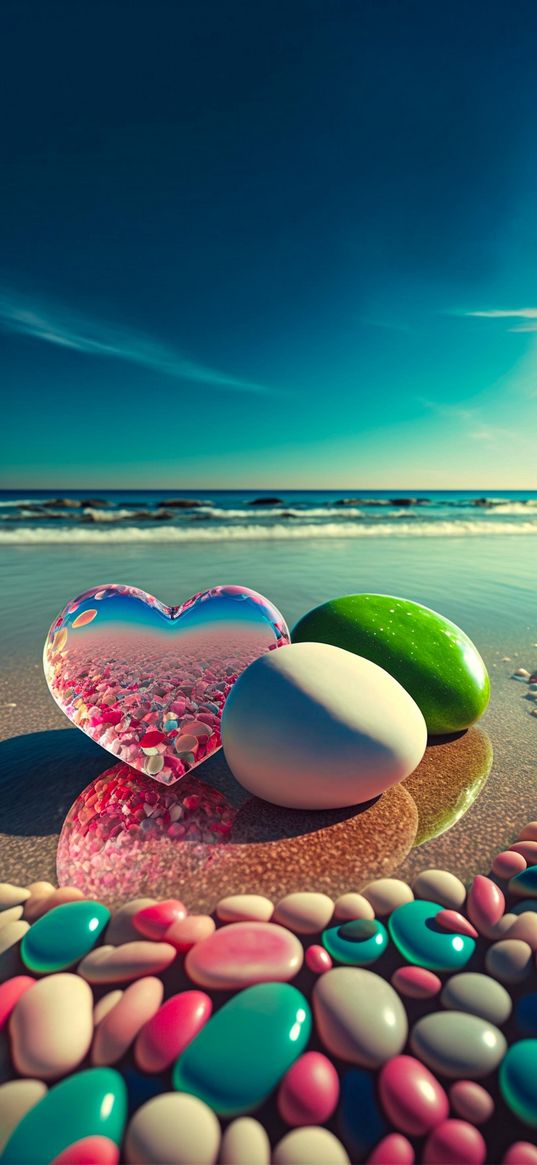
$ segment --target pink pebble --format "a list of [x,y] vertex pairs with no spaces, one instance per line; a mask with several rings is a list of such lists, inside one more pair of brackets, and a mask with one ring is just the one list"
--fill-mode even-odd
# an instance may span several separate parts
[[174,922],[182,920],[187,916],[187,909],[180,900],[170,899],[143,908],[133,916],[132,921],[136,930],[146,938],[158,941],[164,938],[166,932]]
[[531,865],[537,864],[537,840],[524,840],[526,841],[515,842],[510,848],[510,850],[524,858],[526,864]]
[[299,1057],[290,1068],[281,1082],[278,1093],[277,1102],[280,1115],[285,1122],[293,1127],[300,1126],[321,1125],[329,1119],[335,1110],[339,1097],[339,1078],[333,1063],[323,1054],[316,1051],[310,1051]]
[[316,974],[320,974],[331,969],[333,965],[332,960],[326,949],[317,944],[312,944],[306,949],[305,956],[305,961],[309,970]]
[[53,1161],[50,1165],[117,1165],[120,1153],[119,1146],[109,1138],[98,1135],[91,1135],[80,1140],[65,1148]]
[[471,920],[475,925],[480,933],[489,936],[495,925],[505,911],[505,898],[499,887],[489,877],[478,875],[474,878],[468,893],[466,907]]
[[487,1150],[485,1142],[480,1132],[473,1126],[466,1121],[455,1119],[448,1119],[436,1127],[429,1136],[424,1146],[422,1158],[423,1165],[483,1165],[486,1160]]
[[440,992],[442,985],[440,978],[428,969],[410,965],[398,968],[394,973],[391,980],[392,985],[399,994],[412,998],[419,999],[431,998]]
[[458,911],[449,909],[443,909],[435,917],[435,922],[445,930],[474,938],[478,938],[478,932],[472,924]]
[[166,1070],[198,1033],[212,1014],[212,999],[202,991],[188,990],[170,997],[140,1031],[135,1044],[134,1057],[137,1065],[144,1072],[155,1073]]
[[465,1080],[459,1080],[452,1085],[449,1091],[449,1097],[452,1107],[458,1116],[472,1124],[479,1125],[490,1119],[494,1111],[494,1101],[490,1094],[477,1081]]
[[196,984],[209,989],[237,989],[262,982],[287,981],[293,978],[301,968],[304,956],[302,944],[294,934],[279,924],[256,922],[241,922],[227,925],[191,948],[185,960],[185,971]]
[[35,978],[25,975],[18,975],[3,982],[0,986],[0,1030],[4,1027],[20,997],[36,982]]
[[378,1082],[379,1092],[382,1106],[389,1120],[400,1131],[415,1136],[422,1136],[446,1119],[449,1112],[449,1106],[447,1094],[435,1077],[419,1060],[407,1055],[398,1055],[387,1061],[382,1067]]
[[519,1141],[512,1144],[507,1150],[502,1159],[502,1165],[537,1165],[537,1146],[531,1143]]
[[497,876],[507,881],[525,868],[527,864],[522,855],[514,850],[507,850],[498,854],[493,860],[491,870]]
[[113,1065],[125,1054],[145,1023],[153,1017],[160,1007],[164,991],[163,983],[157,977],[147,977],[135,981],[125,990],[117,1003],[104,1017],[96,1029],[91,1050],[91,1063],[96,1066]]
[[414,1165],[415,1157],[414,1150],[407,1138],[397,1133],[391,1133],[381,1140],[367,1159],[367,1165]]
[[215,922],[209,915],[188,915],[184,918],[176,920],[165,933],[164,940],[172,945],[180,953],[185,953],[202,941],[210,937],[215,932]]
[[525,841],[530,840],[537,841],[537,821],[534,821],[527,824],[521,831],[518,837],[517,841]]

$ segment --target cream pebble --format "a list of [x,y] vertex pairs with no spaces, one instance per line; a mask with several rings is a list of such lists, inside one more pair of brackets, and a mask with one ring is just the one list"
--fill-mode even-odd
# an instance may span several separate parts
[[485,959],[485,963],[488,973],[503,982],[510,984],[516,984],[524,981],[529,974],[532,966],[532,948],[527,942],[514,938],[509,938],[495,943],[488,949]]
[[117,1004],[123,995],[123,990],[119,989],[115,989],[105,994],[95,1005],[93,1015],[94,1028],[96,1027]]
[[494,1102],[490,1093],[475,1081],[465,1080],[459,1080],[452,1085],[449,1091],[450,1102],[455,1113],[461,1118],[474,1124],[479,1125],[490,1119],[494,1111]]
[[48,1080],[53,1080],[74,1071],[88,1053],[93,1033],[93,997],[89,985],[76,974],[61,973],[51,975],[39,981],[21,996],[12,1013],[9,1024],[13,1058],[17,1071],[22,1075]]
[[510,939],[519,939],[529,944],[533,951],[537,951],[537,913],[533,911],[525,911],[517,915],[510,916],[513,920],[511,925],[508,930],[506,937]]
[[274,1148],[272,1156],[272,1165],[349,1165],[350,1160],[344,1147],[335,1135],[327,1129],[321,1126],[311,1126],[295,1129],[285,1135]]
[[137,1036],[144,1024],[148,1022],[158,1010],[162,1002],[164,991],[163,983],[155,977],[147,977],[135,981],[122,993],[122,997],[101,1021],[95,1033],[91,1053],[91,1063],[96,1066],[109,1066],[115,1064],[126,1052]]
[[305,892],[288,894],[276,904],[272,921],[280,924],[297,934],[313,934],[320,933],[328,924],[332,918],[334,906],[332,899],[323,893]]
[[148,906],[155,904],[156,899],[147,897],[140,897],[124,904],[114,912],[106,930],[103,942],[108,945],[118,946],[128,942],[138,940],[140,936],[132,921],[134,915]]
[[36,902],[32,918],[33,922],[58,906],[69,902],[78,901],[84,898],[83,893],[75,887],[69,886],[65,886],[54,890],[51,894],[45,896]]
[[120,983],[159,973],[167,968],[176,957],[175,947],[168,943],[156,943],[140,940],[116,946],[103,946],[93,949],[78,965],[77,971],[88,983],[95,984]]
[[411,1032],[410,1046],[415,1055],[420,1059],[434,1072],[438,1072],[450,1078],[468,1078],[473,1079],[489,1075],[497,1066],[507,1050],[507,1041],[497,1027],[475,1015],[453,1010],[442,1012],[431,1012],[417,1021]]
[[164,938],[165,942],[171,944],[178,953],[184,954],[200,942],[209,938],[215,931],[215,923],[210,915],[190,915],[174,922],[165,933]]
[[508,880],[526,868],[527,863],[520,853],[515,852],[511,850],[507,850],[497,854],[492,863],[491,870],[498,877],[504,880]]
[[0,1153],[2,1152],[12,1132],[30,1109],[41,1100],[47,1091],[47,1086],[41,1081],[33,1079],[18,1079],[8,1081],[0,1086]]
[[373,920],[375,916],[375,913],[371,904],[362,894],[352,892],[348,892],[337,898],[334,904],[334,920],[342,922],[363,919]]
[[396,908],[414,900],[414,895],[409,885],[405,882],[396,878],[382,878],[369,883],[361,893],[370,903],[376,916],[383,916],[391,914]]
[[407,1018],[403,1003],[390,984],[374,973],[362,968],[338,967],[324,973],[315,983],[312,998],[317,1030],[322,1043],[332,1054],[364,1067],[373,1068],[378,1067],[391,1057],[400,1053],[405,1043],[408,1029]]
[[219,1157],[219,1165],[270,1165],[270,1159],[271,1151],[269,1139],[264,1127],[260,1122],[250,1117],[240,1117],[230,1123],[223,1134]]
[[20,941],[29,929],[29,922],[21,920],[9,923],[0,929],[0,983],[17,975],[22,969],[19,951]]
[[272,902],[264,896],[251,894],[252,895],[235,895],[226,897],[220,900],[216,908],[216,914],[220,921],[226,922],[253,921],[267,922],[271,919],[274,907]]
[[0,910],[2,911],[8,908],[24,904],[30,896],[31,890],[8,883],[0,882]]
[[497,1025],[505,1024],[512,1012],[512,1001],[508,992],[496,979],[484,974],[475,972],[462,972],[453,976],[445,983],[440,999],[443,1007],[476,1015]]
[[54,892],[55,888],[50,882],[42,881],[31,884],[28,888],[30,892],[30,897],[24,902],[24,913],[23,917],[30,922],[34,921],[38,914],[45,900]]
[[10,923],[15,922],[22,918],[23,910],[23,905],[18,905],[16,906],[8,907],[0,912],[0,930]]
[[413,890],[416,898],[428,900],[438,903],[446,908],[459,909],[463,906],[466,898],[466,890],[462,881],[449,871],[436,869],[428,869],[420,873],[413,882]]
[[187,1165],[214,1165],[217,1159],[220,1142],[220,1125],[213,1111],[197,1097],[183,1093],[167,1092],[154,1097],[137,1109],[130,1121],[125,1138],[125,1158],[128,1165]]

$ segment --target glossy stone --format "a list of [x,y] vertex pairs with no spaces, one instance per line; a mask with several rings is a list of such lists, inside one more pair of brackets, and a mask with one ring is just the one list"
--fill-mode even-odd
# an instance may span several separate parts
[[407,883],[397,878],[382,878],[369,883],[362,892],[363,896],[371,905],[375,915],[380,916],[388,915],[397,907],[413,900],[414,894]]
[[349,921],[362,918],[371,919],[375,917],[375,913],[371,904],[363,895],[352,892],[348,892],[339,896],[334,903],[334,919],[340,922]]
[[509,890],[513,895],[524,896],[531,898],[537,898],[537,864],[526,868],[509,881]]
[[515,1022],[518,1029],[525,1035],[537,1037],[537,992],[532,992],[520,997],[516,1003],[515,1012]]
[[368,1068],[378,1067],[388,1059],[401,1052],[406,1040],[408,1028],[404,1006],[392,987],[381,977],[368,970],[352,967],[339,967],[325,973],[315,983],[312,997],[317,1032],[323,1044],[333,1055]]
[[85,1137],[102,1134],[119,1145],[122,1139],[127,1109],[127,1094],[123,1079],[115,1070],[107,1068],[92,1068],[69,1077],[54,1086],[26,1115],[13,1132],[6,1146],[3,1159],[7,1165],[47,1165],[67,1147]]
[[458,1080],[450,1087],[449,1094],[450,1103],[455,1113],[464,1120],[476,1125],[480,1125],[490,1119],[494,1111],[494,1100],[488,1091],[475,1081],[465,1080]]
[[423,871],[414,879],[413,888],[416,898],[423,899],[440,903],[440,908],[460,909],[466,901],[466,890],[462,881],[449,871],[437,869],[428,869]]
[[44,671],[51,693],[68,719],[121,761],[169,786],[220,747],[220,714],[237,676],[256,658],[289,641],[288,629],[280,613],[267,599],[246,587],[219,585],[196,595],[179,606],[168,607],[147,593],[129,585],[94,586],[66,605],[50,629],[44,649]]
[[222,899],[218,903],[216,909],[217,917],[223,922],[256,921],[267,922],[271,919],[274,907],[272,902],[267,898],[261,895],[247,894],[243,895],[232,895]]
[[490,975],[508,984],[515,984],[523,982],[528,976],[532,969],[532,950],[529,944],[519,939],[507,938],[491,945],[488,950],[485,959],[486,968]]
[[402,1165],[414,1165],[415,1158],[414,1149],[406,1137],[397,1133],[391,1133],[382,1139],[375,1147],[367,1159],[367,1165]]
[[537,1039],[525,1039],[511,1045],[506,1054],[500,1067],[499,1078],[500,1089],[504,1100],[514,1114],[524,1123],[532,1128],[537,1128]]
[[39,1080],[19,1079],[12,1079],[0,1085],[0,1155],[12,1133],[24,1116],[43,1098],[47,1091],[47,1085]]
[[158,1010],[163,998],[164,986],[160,979],[152,976],[135,981],[123,992],[121,998],[102,1020],[95,1033],[91,1051],[91,1062],[95,1065],[112,1065],[122,1058],[144,1025],[149,1022]]
[[9,923],[4,927],[0,929],[0,983],[19,975],[22,969],[20,954],[20,942],[29,929],[29,923],[21,919],[17,921]]
[[94,947],[107,924],[110,918],[110,911],[100,903],[82,900],[61,905],[49,911],[34,923],[23,939],[21,945],[21,958],[27,968],[38,973],[49,973],[66,969],[84,957]]
[[487,1150],[486,1144],[480,1132],[468,1122],[455,1119],[449,1119],[436,1127],[429,1136],[424,1146],[422,1158],[423,1165],[483,1165],[486,1160]]
[[128,1165],[186,1165],[214,1165],[217,1159],[220,1142],[220,1125],[213,1111],[196,1096],[168,1092],[154,1097],[137,1109],[129,1123],[125,1140],[125,1158]]
[[460,912],[452,910],[444,909],[437,914],[436,919],[437,925],[450,932],[464,935],[476,939],[480,936],[477,930]]
[[313,944],[306,949],[305,956],[305,961],[308,968],[313,974],[321,974],[331,969],[333,965],[332,960],[326,949],[318,944]]
[[502,1165],[537,1165],[537,1146],[532,1143],[519,1141],[512,1144],[507,1150],[502,1159]]
[[297,974],[303,963],[303,946],[292,933],[281,926],[272,923],[242,922],[227,925],[214,932],[210,937],[196,944],[188,953],[185,960],[185,969],[190,979],[198,985],[207,988],[226,990],[237,989],[262,982],[287,981]]
[[[333,809],[363,803],[409,776],[421,759],[426,746],[426,726],[420,711],[406,691],[386,672],[374,664],[333,646],[317,643],[300,643],[263,655],[240,676],[226,702],[222,718],[222,741],[226,759],[235,778],[250,792],[274,804],[297,809]],[[390,716],[383,715],[386,705],[390,707]]]
[[261,983],[241,991],[221,1007],[202,1029],[181,1055],[173,1070],[173,1083],[176,1090],[197,1095],[220,1115],[228,1117],[250,1112],[263,1102],[291,1065],[306,1048],[311,1028],[311,1016],[308,1002],[295,987],[285,983]]
[[492,880],[482,875],[477,875],[473,880],[467,895],[466,909],[469,917],[480,933],[490,937],[494,937],[494,927],[505,911],[505,899],[502,891]]
[[401,598],[372,594],[356,594],[330,600],[305,615],[292,631],[292,643],[318,641],[334,645],[371,660],[386,670],[408,691],[422,711],[430,734],[446,734],[466,728],[482,715],[489,703],[490,685],[486,668],[475,646],[462,630],[441,615],[421,605]]
[[432,998],[440,992],[443,983],[438,976],[425,968],[414,966],[403,966],[395,970],[391,980],[393,986],[399,994],[416,999],[425,999]]
[[[436,738],[433,746],[427,748],[421,761],[412,775],[404,783],[404,787],[414,800],[418,810],[418,825],[415,844],[420,845],[440,836],[453,827],[469,810],[480,795],[490,775],[493,761],[493,750],[490,736],[478,725],[473,725],[465,733],[442,739]],[[420,896],[443,902],[441,894],[430,891]]]
[[322,1127],[313,1126],[294,1129],[283,1137],[274,1148],[272,1156],[272,1165],[304,1165],[305,1161],[309,1165],[349,1165],[349,1158],[343,1146],[330,1130]]
[[96,1135],[83,1138],[73,1144],[68,1146],[55,1158],[51,1165],[118,1165],[119,1159],[119,1147],[107,1137]]
[[389,1131],[389,1125],[379,1103],[375,1079],[371,1072],[361,1068],[354,1068],[343,1075],[341,1086],[341,1097],[337,1115],[337,1128],[344,1142],[348,1147],[354,1161],[362,1161],[367,1155]]
[[146,897],[141,897],[125,902],[114,911],[104,935],[104,944],[116,946],[132,941],[139,939],[139,933],[134,925],[133,919],[144,907],[155,904],[155,899]]
[[512,1008],[512,1000],[506,989],[495,979],[488,975],[474,972],[464,972],[453,976],[445,983],[441,996],[441,1003],[446,1008],[475,1015],[496,1025],[501,1025],[508,1021]]
[[17,886],[10,883],[0,882],[0,911],[25,903],[31,893],[29,889]]
[[382,1066],[378,1082],[379,1094],[384,1112],[396,1129],[412,1136],[422,1136],[429,1132],[434,1126],[447,1118],[449,1111],[448,1097],[441,1085],[428,1069],[419,1060],[407,1055],[400,1055],[392,1059]]
[[310,1051],[300,1056],[289,1069],[281,1082],[278,1092],[277,1101],[278,1110],[283,1120],[290,1126],[320,1125],[329,1120],[337,1105],[340,1090],[338,1074],[332,1062],[320,1052]]
[[367,966],[375,962],[385,950],[388,944],[388,935],[385,927],[377,920],[358,919],[340,924],[324,931],[322,937],[323,944],[331,956],[339,963],[357,966]]
[[92,951],[82,960],[77,969],[79,974],[91,984],[102,984],[127,982],[148,975],[153,975],[165,970],[176,957],[177,952],[173,946],[168,943],[160,943],[140,940],[116,946],[102,946]]
[[16,1004],[22,995],[31,987],[35,984],[36,980],[32,977],[25,975],[18,975],[0,984],[0,1030],[5,1026]]
[[518,853],[510,850],[500,852],[494,859],[491,868],[493,873],[504,880],[508,880],[526,868],[527,863],[523,857]]
[[320,933],[332,918],[333,910],[333,901],[326,894],[310,892],[288,894],[276,904],[272,921],[281,925],[298,934],[315,934]]
[[513,843],[513,844],[510,848],[511,852],[515,853],[522,856],[528,866],[537,864],[537,840],[526,840]]
[[220,1165],[270,1165],[271,1153],[270,1142],[264,1127],[260,1122],[250,1117],[242,1117],[234,1120],[226,1127],[222,1139],[219,1158]]
[[199,1032],[212,1014],[212,1001],[208,995],[199,991],[191,990],[171,996],[144,1026],[137,1037],[134,1052],[135,1061],[141,1070],[148,1073],[157,1073],[167,1070]]
[[215,923],[211,915],[197,915],[191,914],[182,919],[178,919],[171,924],[164,937],[166,942],[172,945],[179,954],[185,954],[198,944],[210,938],[215,931]]
[[513,915],[511,924],[505,938],[522,940],[528,944],[533,951],[537,951],[537,911],[522,911],[519,916]]
[[176,899],[169,899],[164,901],[152,904],[143,908],[133,916],[132,921],[134,929],[145,938],[157,941],[163,939],[166,932],[174,922],[186,918],[187,910],[183,903]]
[[467,936],[457,935],[444,930],[434,922],[436,915],[442,908],[438,903],[422,900],[415,900],[396,909],[389,917],[389,932],[400,953],[410,962],[434,971],[456,970],[466,965],[475,951],[475,941]]
[[15,1007],[10,1020],[10,1032],[14,1064],[20,1075],[46,1080],[54,1080],[76,1069],[88,1052],[93,1034],[93,996],[88,984],[76,974],[58,973],[41,979],[22,995]]
[[426,1015],[417,1021],[412,1030],[410,1040],[411,1049],[429,1068],[448,1077],[476,1079],[487,1075],[495,1069],[505,1053],[507,1044],[503,1034],[493,1025],[477,1016],[451,1010]]

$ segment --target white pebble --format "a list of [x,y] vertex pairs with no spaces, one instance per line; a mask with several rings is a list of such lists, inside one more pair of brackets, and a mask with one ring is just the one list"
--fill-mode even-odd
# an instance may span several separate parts
[[0,910],[4,910],[8,908],[22,904],[30,897],[30,892],[28,889],[13,885],[9,883],[0,883]]
[[493,976],[503,982],[513,984],[522,982],[529,974],[532,964],[532,951],[529,944],[519,939],[505,939],[493,944],[486,953],[485,964],[488,972]]
[[395,878],[382,878],[369,883],[361,893],[371,904],[376,916],[383,916],[391,914],[398,907],[414,900],[414,895],[409,885],[402,880]]
[[251,1117],[240,1117],[230,1123],[223,1134],[219,1158],[220,1165],[269,1165],[271,1151],[269,1139],[264,1127],[260,1122]]
[[359,919],[374,919],[375,913],[371,904],[362,894],[351,892],[347,892],[336,899],[334,906],[334,919],[341,922]]
[[4,1149],[6,1144],[15,1128],[30,1109],[41,1100],[47,1091],[47,1085],[38,1080],[17,1079],[8,1081],[0,1086],[0,1154]]
[[235,895],[226,897],[220,900],[216,908],[217,917],[222,921],[226,922],[249,921],[258,921],[267,922],[271,919],[273,912],[273,903],[263,895]]
[[89,985],[76,974],[61,973],[50,975],[38,981],[21,996],[12,1012],[10,1021],[13,1061],[20,1075],[50,1080],[74,1071],[88,1053],[93,1033],[93,997]]
[[18,921],[22,917],[23,911],[23,905],[19,905],[11,907],[5,909],[0,912],[0,930],[4,928],[9,923]]
[[298,892],[287,895],[277,903],[272,918],[272,922],[282,925],[295,933],[307,935],[318,933],[325,929],[332,917],[334,906],[332,899],[323,893],[307,892]]
[[24,935],[29,929],[29,924],[25,921],[20,920],[9,923],[0,930],[0,983],[21,972],[21,964],[19,952],[19,944]]
[[294,1129],[283,1137],[274,1148],[272,1159],[273,1165],[349,1165],[350,1160],[344,1147],[331,1131],[321,1126],[309,1126]]
[[147,897],[141,897],[126,903],[114,912],[106,930],[103,941],[108,945],[118,946],[128,942],[137,940],[141,936],[132,923],[132,919],[135,914],[146,907],[155,904],[156,899]]
[[197,1097],[183,1093],[162,1093],[152,1098],[136,1110],[128,1126],[125,1143],[125,1158],[129,1165],[188,1165],[214,1165],[217,1159],[220,1142],[220,1125],[213,1111]]
[[420,873],[413,882],[413,888],[416,898],[429,900],[438,903],[447,908],[458,910],[463,906],[466,898],[466,890],[462,881],[449,871],[436,869],[428,869]]

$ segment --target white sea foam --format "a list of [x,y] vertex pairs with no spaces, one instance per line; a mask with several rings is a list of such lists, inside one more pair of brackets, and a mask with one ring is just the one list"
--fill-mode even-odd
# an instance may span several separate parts
[[0,545],[31,545],[48,544],[73,545],[79,543],[172,543],[311,539],[341,539],[375,537],[450,537],[537,534],[537,520],[513,522],[498,520],[489,523],[485,520],[454,521],[386,522],[368,525],[361,523],[300,523],[263,526],[258,524],[221,526],[134,526],[105,529],[88,526],[43,528],[27,527],[0,531]]

